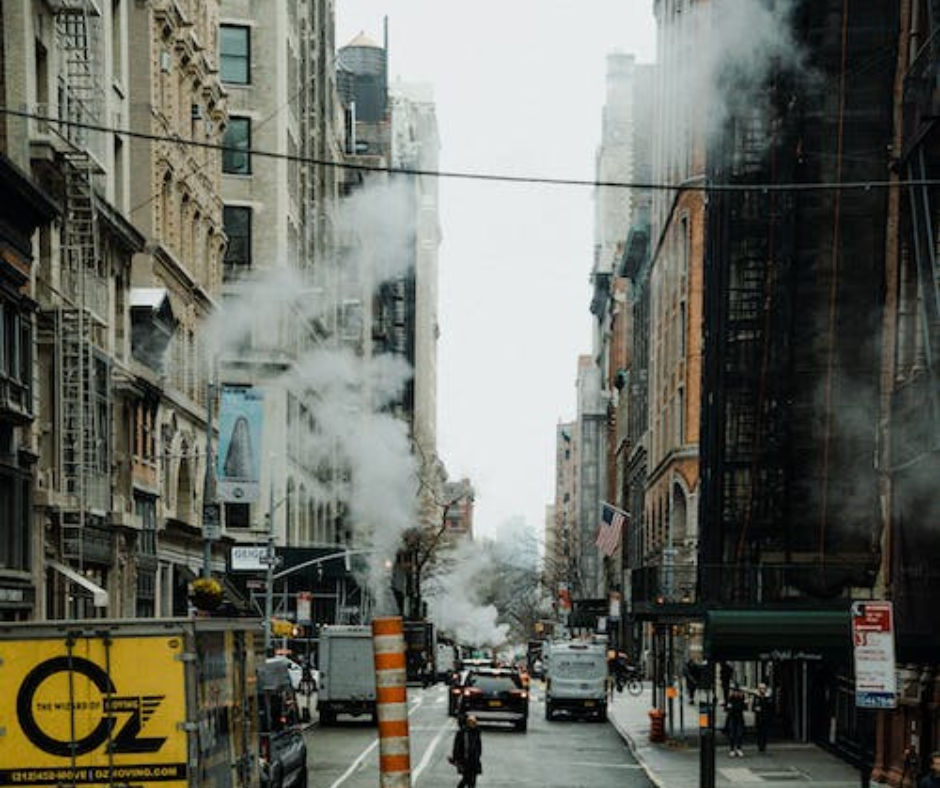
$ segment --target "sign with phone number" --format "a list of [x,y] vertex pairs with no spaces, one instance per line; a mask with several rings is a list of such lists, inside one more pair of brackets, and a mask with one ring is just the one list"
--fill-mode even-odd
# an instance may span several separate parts
[[856,690],[856,706],[862,708],[887,709],[895,708],[897,704],[897,690],[892,603],[887,601],[855,601],[852,606],[852,632],[855,662]]

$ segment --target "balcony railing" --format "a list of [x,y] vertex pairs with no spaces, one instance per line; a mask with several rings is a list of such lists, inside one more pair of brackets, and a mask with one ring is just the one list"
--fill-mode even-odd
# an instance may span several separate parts
[[635,611],[650,611],[658,607],[682,605],[721,605],[727,607],[777,606],[786,607],[803,605],[816,607],[850,597],[850,589],[871,588],[876,567],[869,563],[857,561],[827,561],[822,562],[765,563],[746,565],[703,565],[649,566],[633,570],[631,577],[632,602]]

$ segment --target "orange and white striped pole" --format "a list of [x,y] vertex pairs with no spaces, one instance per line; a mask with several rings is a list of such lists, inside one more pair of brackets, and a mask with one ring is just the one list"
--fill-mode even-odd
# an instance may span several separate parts
[[376,694],[379,740],[380,788],[410,788],[411,784],[405,643],[403,633],[403,621],[401,617],[375,618],[372,623],[376,680]]

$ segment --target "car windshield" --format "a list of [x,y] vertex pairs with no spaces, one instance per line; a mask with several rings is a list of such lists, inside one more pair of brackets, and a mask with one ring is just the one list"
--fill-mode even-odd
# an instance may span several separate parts
[[500,676],[496,675],[475,674],[470,677],[468,685],[479,689],[488,694],[496,694],[508,692],[519,688],[520,684],[517,678],[507,675]]

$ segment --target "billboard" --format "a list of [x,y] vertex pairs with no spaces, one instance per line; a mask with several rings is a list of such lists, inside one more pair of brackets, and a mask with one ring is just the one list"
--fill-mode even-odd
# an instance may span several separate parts
[[222,502],[233,503],[245,503],[258,501],[260,487],[260,465],[262,430],[264,412],[263,393],[257,389],[246,387],[224,386],[221,393],[219,424],[219,445],[216,475],[217,499]]

